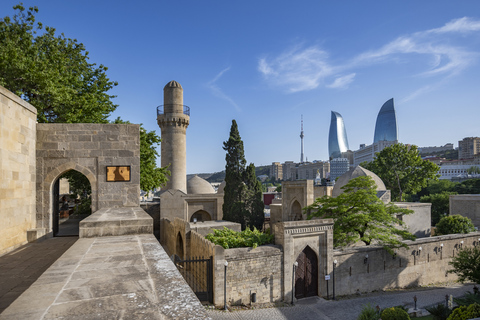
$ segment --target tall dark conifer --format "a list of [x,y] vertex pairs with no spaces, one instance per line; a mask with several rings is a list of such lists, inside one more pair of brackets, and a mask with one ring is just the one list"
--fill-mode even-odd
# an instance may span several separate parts
[[253,163],[250,163],[246,170],[244,179],[246,187],[245,205],[247,213],[247,215],[245,218],[246,224],[252,228],[254,227],[260,230],[262,229],[264,220],[264,208],[262,187],[260,181],[256,178],[255,167]]
[[246,163],[244,152],[243,142],[241,139],[236,121],[232,119],[232,122],[229,139],[223,143],[223,148],[226,152],[226,165],[225,169],[226,173],[225,180],[226,184],[224,190],[223,218],[226,220],[241,223],[243,229],[245,226],[245,208],[244,204],[245,186],[243,180]]

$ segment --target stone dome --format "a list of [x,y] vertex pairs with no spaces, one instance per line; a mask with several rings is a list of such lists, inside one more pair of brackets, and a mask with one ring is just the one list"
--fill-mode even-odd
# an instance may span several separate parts
[[164,88],[164,89],[169,88],[182,88],[182,86],[177,82],[173,80],[168,83],[167,84]]
[[224,193],[224,189],[226,184],[225,180],[223,181],[222,181],[217,190],[217,194],[222,194]]
[[215,191],[212,185],[207,181],[195,175],[195,176],[188,180],[187,183],[187,194],[213,194],[216,192]]
[[376,185],[376,191],[385,191],[386,189],[385,185],[381,179],[374,173],[360,166],[357,166],[344,174],[338,178],[333,189],[332,193],[332,197],[336,197],[343,193],[342,187],[346,185],[350,180],[362,176],[370,176],[374,181]]

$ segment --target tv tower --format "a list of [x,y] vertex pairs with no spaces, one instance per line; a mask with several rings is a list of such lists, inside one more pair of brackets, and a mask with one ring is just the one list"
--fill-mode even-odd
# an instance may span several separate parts
[[301,156],[300,163],[303,163],[304,161],[304,144],[303,140],[304,136],[303,127],[303,115],[301,115],[301,131],[300,135],[301,141]]

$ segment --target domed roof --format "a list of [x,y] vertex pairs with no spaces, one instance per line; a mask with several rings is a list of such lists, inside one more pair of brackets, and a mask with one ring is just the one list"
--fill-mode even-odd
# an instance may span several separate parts
[[168,83],[167,84],[164,88],[164,89],[169,88],[182,88],[182,86],[177,82],[173,80]]
[[336,197],[343,193],[342,187],[346,185],[350,180],[362,176],[370,176],[374,181],[376,185],[376,191],[385,191],[386,189],[385,185],[381,179],[374,173],[360,166],[357,166],[344,174],[338,178],[333,189],[332,193],[332,197]]
[[188,180],[187,183],[187,194],[210,194],[215,193],[215,191],[211,184],[207,181],[195,175],[195,176]]
[[217,190],[217,194],[223,194],[224,192],[224,190],[226,183],[225,179],[224,181],[222,181]]

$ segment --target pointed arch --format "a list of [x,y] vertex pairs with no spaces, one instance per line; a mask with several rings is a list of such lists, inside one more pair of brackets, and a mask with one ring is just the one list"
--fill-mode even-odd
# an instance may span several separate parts
[[203,210],[199,210],[192,214],[192,215],[190,218],[190,222],[194,222],[195,217],[196,219],[196,221],[199,222],[210,221],[212,220],[211,216],[207,211]]
[[318,263],[319,259],[315,251],[311,247],[307,245],[303,250],[298,256],[296,260],[298,264],[295,271],[295,298],[299,299],[307,297],[314,296],[318,295],[318,274],[320,269]]
[[97,209],[98,201],[98,185],[96,176],[89,168],[82,166],[72,161],[69,161],[57,166],[45,175],[45,177],[39,184],[42,192],[41,195],[43,201],[38,201],[37,206],[40,206],[39,211],[37,208],[37,212],[45,212],[41,217],[37,217],[37,228],[47,228],[48,232],[52,232],[53,228],[53,223],[52,219],[53,215],[54,192],[55,182],[59,179],[61,175],[68,171],[73,170],[77,171],[86,176],[90,183],[92,192],[91,195],[92,202],[91,206],[94,213]]
[[291,220],[296,221],[303,220],[302,209],[302,208],[298,200],[294,199],[291,204],[290,209]]

